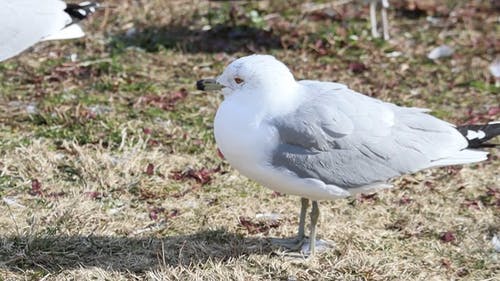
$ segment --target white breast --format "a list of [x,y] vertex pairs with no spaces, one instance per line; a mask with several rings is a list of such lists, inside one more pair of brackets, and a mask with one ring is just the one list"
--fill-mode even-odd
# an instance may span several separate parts
[[317,179],[301,179],[295,174],[289,171],[276,168],[271,165],[272,159],[272,153],[279,143],[279,137],[277,131],[274,126],[267,123],[264,116],[260,116],[247,105],[239,104],[237,100],[225,100],[220,106],[217,112],[214,123],[214,132],[217,145],[228,162],[243,175],[279,192],[309,198],[314,200],[331,199],[348,196],[349,193],[336,186],[328,185]]
[[255,111],[251,110],[247,107],[239,104],[237,100],[225,100],[220,106],[215,117],[214,126],[214,132],[217,145],[229,163],[244,174],[255,167],[270,161],[269,157],[270,153],[276,146],[278,142],[277,132],[271,127],[262,122],[260,116],[256,116]]

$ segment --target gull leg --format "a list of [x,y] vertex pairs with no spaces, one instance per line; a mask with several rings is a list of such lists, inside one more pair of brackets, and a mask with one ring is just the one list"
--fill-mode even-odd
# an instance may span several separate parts
[[309,200],[306,198],[301,198],[301,208],[299,220],[299,225],[297,239],[299,241],[303,240],[305,237],[305,222],[307,210],[309,204]]
[[299,220],[299,224],[297,237],[293,238],[283,239],[271,239],[271,243],[272,243],[292,251],[296,251],[300,249],[303,245],[305,240],[305,222],[307,213],[307,209],[309,205],[309,199],[305,198],[301,198],[301,208]]
[[305,236],[305,222],[308,208],[309,204],[309,199],[305,198],[301,198],[301,210],[300,214],[298,234],[296,238],[290,239],[271,239],[271,243],[287,249],[290,251],[300,251],[300,255],[313,256],[314,256],[317,251],[322,252],[327,250],[335,246],[331,241],[321,240],[323,239],[317,240],[316,237],[316,228],[319,217],[319,205],[317,201],[312,201],[312,209],[310,215],[311,222],[310,227],[310,235],[308,240]]
[[311,222],[310,229],[310,246],[309,251],[311,256],[314,256],[316,249],[316,227],[319,216],[319,211],[318,202],[316,201],[312,201],[312,209],[310,215]]
[[389,6],[388,0],[382,0],[382,24],[384,40],[388,40],[390,39],[389,32],[389,27],[387,13],[387,9]]
[[372,1],[374,0],[370,1],[370,17],[371,27],[372,37],[377,38],[380,36],[377,30],[376,10],[376,1]]

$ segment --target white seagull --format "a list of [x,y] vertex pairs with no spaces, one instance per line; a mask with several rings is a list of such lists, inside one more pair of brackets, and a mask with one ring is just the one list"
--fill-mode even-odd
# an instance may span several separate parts
[[67,4],[60,0],[0,0],[0,61],[13,57],[40,41],[78,38],[84,36],[84,33],[77,23],[79,21],[94,13],[99,4],[91,2],[83,2],[79,4]]
[[309,252],[314,255],[316,242],[316,226],[319,215],[318,201],[342,198],[362,192],[370,192],[392,186],[386,182],[395,177],[433,167],[470,163],[487,160],[487,152],[471,149],[500,134],[500,124],[457,127],[428,114],[428,109],[402,107],[375,99],[353,91],[343,84],[308,80],[296,81],[286,65],[269,55],[251,55],[233,61],[217,79],[207,79],[196,82],[199,90],[221,90],[225,100],[220,104],[215,117],[214,130],[217,145],[227,161],[244,175],[278,192],[300,196],[302,205],[301,209],[297,242],[303,241],[305,237],[305,219],[309,201],[312,200]]

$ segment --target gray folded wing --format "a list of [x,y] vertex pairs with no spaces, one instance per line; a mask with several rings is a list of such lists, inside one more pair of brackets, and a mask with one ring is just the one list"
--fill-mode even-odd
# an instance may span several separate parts
[[433,162],[451,156],[467,146],[466,141],[452,125],[427,114],[425,109],[400,107],[359,94],[340,84],[309,81],[301,82],[307,90],[310,97],[297,111],[273,120],[280,137],[280,143],[273,153],[272,165],[295,172],[299,177],[320,179],[326,183],[345,188],[359,187],[386,181],[391,178],[433,166]]
[[67,7],[63,1],[57,0],[0,0],[0,62],[18,54],[46,37],[51,35],[59,31],[72,22],[71,17],[63,11]]

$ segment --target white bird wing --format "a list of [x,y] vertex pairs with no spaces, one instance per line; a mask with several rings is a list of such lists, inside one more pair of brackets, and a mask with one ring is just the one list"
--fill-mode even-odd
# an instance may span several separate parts
[[280,143],[273,153],[272,165],[292,171],[302,178],[316,178],[326,183],[345,188],[352,188],[381,183],[400,175],[435,166],[466,163],[480,161],[486,158],[486,152],[466,150],[467,141],[452,125],[428,114],[426,109],[401,107],[363,95],[349,89],[341,84],[309,81],[299,82],[305,86],[307,99],[295,112],[271,121],[275,126],[280,136]]
[[56,33],[43,38],[42,41],[57,40],[62,40],[80,38],[84,36],[85,36],[85,34],[82,28],[77,24],[71,24]]
[[66,7],[65,2],[58,0],[0,0],[0,61],[2,61],[16,55],[48,36],[54,35],[63,29],[72,22],[71,17],[63,11]]

